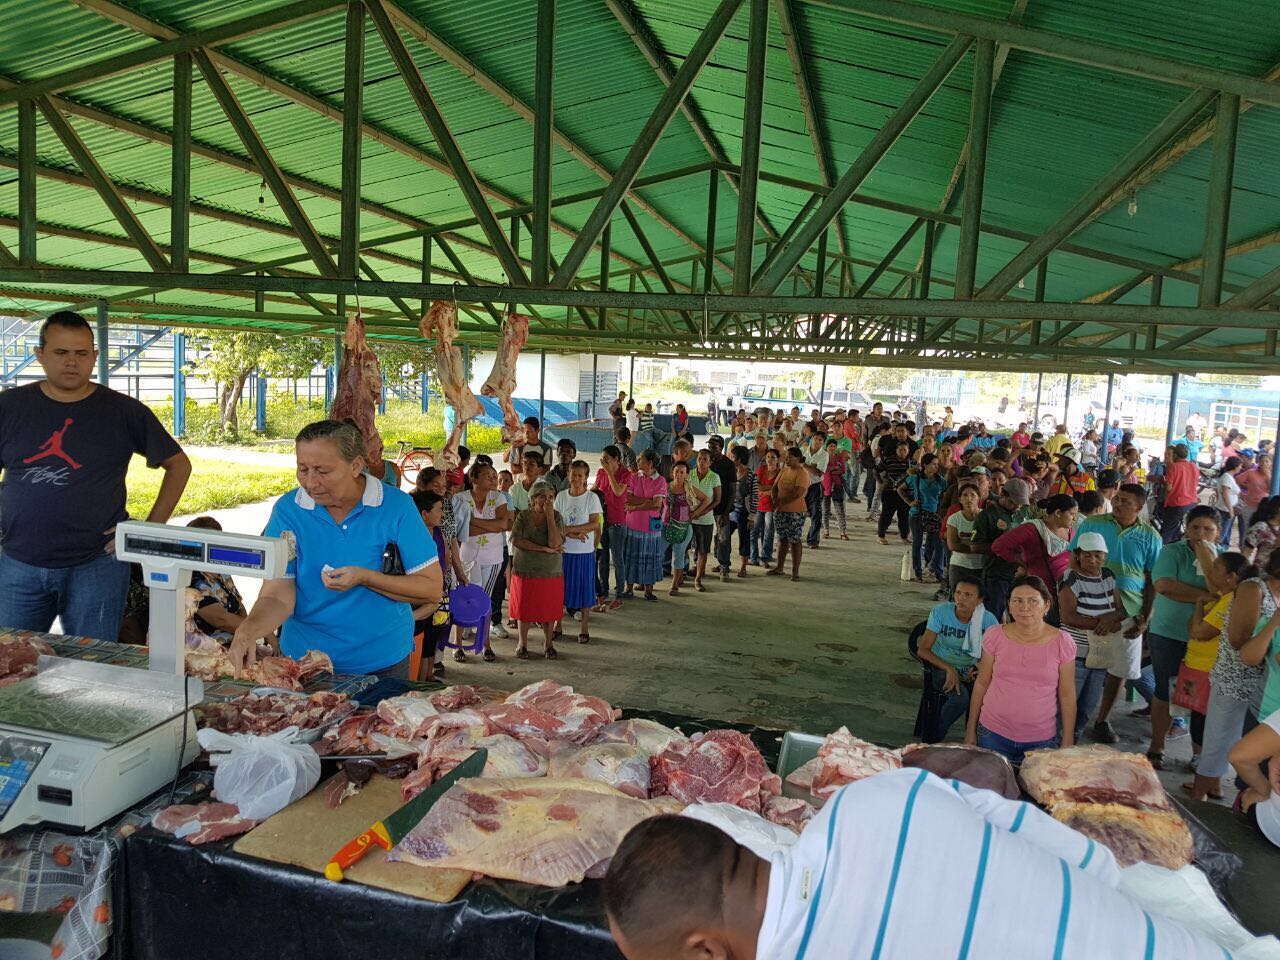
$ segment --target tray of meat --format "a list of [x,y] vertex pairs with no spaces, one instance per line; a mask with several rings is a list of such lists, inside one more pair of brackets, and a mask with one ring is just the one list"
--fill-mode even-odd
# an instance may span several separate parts
[[886,770],[901,768],[902,764],[899,752],[878,746],[853,736],[844,726],[824,738],[792,733],[785,734],[779,761],[779,772],[784,780],[784,796],[821,803],[833,792],[841,786]]
[[343,694],[326,691],[309,694],[265,688],[257,688],[249,693],[220,703],[203,703],[196,707],[198,725],[229,733],[270,734],[291,726],[299,727],[297,742],[312,743],[320,738],[327,728],[344,720],[354,712],[356,705]]

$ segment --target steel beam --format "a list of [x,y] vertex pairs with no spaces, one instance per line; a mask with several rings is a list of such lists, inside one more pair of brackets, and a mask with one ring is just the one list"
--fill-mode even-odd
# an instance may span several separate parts
[[[671,294],[675,294],[676,289],[674,284],[660,260],[636,217],[627,203],[623,202],[620,208],[632,232],[645,254],[650,260],[656,274],[666,290]],[[687,327],[693,332],[698,332],[698,328],[688,311],[680,311]]]
[[1266,301],[1280,286],[1280,265],[1267,273],[1259,277],[1227,301],[1223,306],[1234,307],[1257,307]]
[[[676,71],[672,68],[644,19],[631,0],[604,0],[606,4],[664,86],[669,87],[674,80]],[[696,103],[687,97],[679,107],[714,163],[728,164],[729,160],[715,132],[711,130]],[[777,233],[762,212],[757,210],[757,219],[766,236],[775,237]],[[737,181],[726,170],[719,173],[731,188],[738,191]],[[732,275],[732,268],[724,263],[718,264]]]
[[750,0],[750,16],[743,115],[738,207],[735,240],[733,292],[739,296],[750,291],[753,275],[754,231],[759,180],[765,63],[768,46],[769,0]]
[[608,187],[592,211],[575,241],[552,280],[552,286],[559,288],[568,287],[589,251],[629,190],[659,139],[710,57],[743,0],[722,0],[643,127]]
[[[608,223],[601,235],[601,254],[599,276],[599,290],[607,290],[609,278],[608,259],[608,251],[611,245],[612,223]],[[601,330],[607,329],[607,308],[601,307],[597,315],[597,328]],[[588,328],[592,326],[585,316]]]
[[968,143],[970,151],[966,167],[959,245],[957,256],[955,296],[962,299],[972,298],[975,288],[975,280],[981,224],[995,53],[993,40],[983,39],[978,42],[975,48]]
[[[440,36],[393,4],[388,2],[387,8],[390,15],[406,32],[421,42],[477,85],[531,124],[536,123],[538,112],[513,92],[484,71],[472,60],[454,48]],[[581,146],[553,125],[551,130],[554,143],[607,183],[614,175]],[[632,203],[695,250],[701,252],[702,246],[633,189],[629,194]],[[576,232],[556,224],[556,228],[571,236]]]
[[[823,184],[829,188],[835,184],[834,168],[827,132],[823,123],[809,76],[806,58],[791,0],[775,0],[775,9],[797,89],[797,93],[813,148],[819,176]],[[847,254],[849,250],[843,217],[838,215],[836,221],[838,248],[842,254]]]
[[706,238],[706,249],[703,267],[703,293],[710,293],[713,280],[713,270],[717,229],[717,213],[719,177],[716,170],[712,169],[710,173],[708,196]]
[[69,123],[46,98],[40,98],[37,103],[46,120],[66,149],[91,183],[99,196],[153,270],[167,272],[171,267],[160,249],[109,178]]
[[927,222],[923,218],[917,218],[908,227],[885,256],[866,277],[855,293],[854,297],[862,297],[869,293],[875,283],[893,263],[921,227]]
[[[630,293],[620,290],[506,288],[501,299],[539,306],[688,311],[701,310],[705,302],[708,311],[796,316],[837,313],[863,317],[905,317],[924,316],[1003,321],[1033,320],[1097,322],[1102,318],[1113,324],[1142,326],[1152,324],[1193,327],[1210,322],[1224,328],[1267,330],[1275,327],[1275,314],[1227,304],[1212,310],[1190,307],[1119,304],[1104,305],[1063,302],[995,301],[991,302],[930,299],[708,295],[684,293]],[[158,277],[146,272],[114,270],[80,270],[57,267],[8,267],[0,269],[0,283],[78,286],[143,286],[149,289],[298,291],[316,295],[359,294],[369,297],[398,296],[454,299],[479,304],[493,299],[499,292],[494,286],[425,284],[414,281],[355,282],[341,278],[256,276],[220,274],[174,274]]]
[[537,17],[537,49],[535,67],[535,100],[533,160],[532,286],[545,287],[550,279],[550,238],[552,175],[551,151],[554,127],[554,61],[556,30],[556,0],[539,0]]
[[196,50],[193,55],[208,87],[244,146],[257,165],[266,184],[313,262],[322,275],[332,277],[338,276],[338,270],[306,213],[292,192],[278,166],[218,68],[210,60],[205,50]]
[[1103,428],[1101,432],[1100,457],[1100,463],[1104,468],[1110,460],[1107,438],[1110,426],[1114,388],[1114,374],[1107,374],[1107,387],[1103,423]]
[[1224,94],[1218,97],[1208,196],[1205,239],[1202,247],[1204,264],[1199,291],[1199,305],[1203,307],[1216,307],[1220,302],[1229,224],[1240,106],[1239,96]]
[[342,149],[339,272],[344,277],[358,276],[360,225],[363,99],[365,58],[365,37],[364,6],[360,0],[352,0],[348,3],[345,29]]
[[189,268],[189,225],[192,117],[192,60],[190,54],[182,53],[175,56],[173,68],[173,127],[171,145],[171,179],[170,194],[171,200],[170,257],[172,269],[177,272],[187,272]]
[[1065,213],[1002,268],[977,294],[980,299],[993,300],[1003,297],[1041,260],[1070,236],[1117,185],[1125,180],[1209,105],[1213,96],[1211,92],[1197,91],[1186,98],[1153,130],[1131,149],[1091,188]]
[[1123,47],[1021,26],[1006,21],[955,12],[906,0],[804,0],[815,5],[860,14],[881,20],[931,29],[941,32],[990,40],[1018,49],[1116,72],[1158,80],[1181,86],[1234,93],[1245,99],[1280,107],[1280,86],[1255,77],[1154,56]]
[[107,58],[0,91],[0,106],[84,85],[186,52],[193,52],[315,17],[343,4],[346,0],[295,0],[295,2],[203,30],[196,31],[130,51],[116,53]]
[[972,43],[967,37],[952,41],[925,75],[915,86],[905,101],[886,122],[792,240],[777,256],[769,271],[752,292],[759,294],[769,294],[775,291],[782,281],[798,264],[816,240],[817,236],[828,227],[867,177],[949,75]]
[[1169,402],[1169,409],[1166,432],[1165,444],[1166,448],[1172,445],[1174,436],[1177,417],[1177,405],[1180,381],[1180,374],[1176,372],[1171,375]]
[[528,281],[524,270],[487,203],[476,178],[429,90],[416,64],[391,20],[383,0],[365,0],[373,23],[425,122],[446,160],[467,202],[508,278],[508,282],[524,284]]
[[18,259],[23,265],[33,266],[37,262],[36,203],[36,153],[37,149],[36,106],[35,101],[25,100],[19,103],[18,134],[18,195],[19,229]]

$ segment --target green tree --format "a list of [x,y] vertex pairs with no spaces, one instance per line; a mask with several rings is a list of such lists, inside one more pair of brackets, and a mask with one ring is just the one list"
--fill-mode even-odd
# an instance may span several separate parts
[[434,374],[435,370],[434,354],[428,344],[403,341],[385,341],[371,341],[372,347],[380,362],[384,384],[391,386],[403,387],[415,382],[423,372]]
[[899,391],[904,380],[902,371],[891,368],[870,367],[845,367],[845,388],[870,393],[887,393]]
[[804,385],[810,388],[814,387],[815,383],[815,374],[812,369],[802,369],[795,371],[794,376],[795,381]]
[[191,366],[191,370],[215,382],[221,429],[234,440],[239,436],[238,407],[247,379],[257,371],[268,377],[304,378],[320,363],[329,356],[332,342],[309,338],[288,338],[266,333],[214,332],[201,337],[201,345],[207,350]]

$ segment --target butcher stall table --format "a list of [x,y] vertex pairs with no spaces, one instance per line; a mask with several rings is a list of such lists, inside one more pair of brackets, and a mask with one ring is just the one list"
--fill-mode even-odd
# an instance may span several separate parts
[[[295,956],[315,960],[347,960],[356,955],[386,960],[501,960],[572,957],[576,960],[622,960],[605,926],[598,880],[556,889],[487,878],[470,883],[453,902],[437,903],[399,892],[353,882],[333,883],[317,873],[235,852],[235,838],[196,847],[149,827],[127,839],[123,865],[128,914],[117,927],[124,940],[119,954],[132,960],[173,960],[176,956],[202,960],[242,960],[246,957]],[[729,726],[750,735],[771,767],[776,765],[782,732],[650,712],[624,711],[624,718],[641,717],[678,727],[687,734]],[[331,838],[334,852],[352,837],[343,835]]]
[[[314,871],[237,853],[234,838],[197,847],[147,827],[127,839],[123,856],[124,915],[118,919],[118,956],[136,960],[170,960],[176,956],[202,960],[238,960],[250,956],[296,956],[316,960],[349,960],[353,956],[377,957],[381,960],[559,960],[622,960],[609,935],[602,911],[599,880],[555,889],[487,878],[472,882],[451,902],[439,903],[403,892],[355,882],[333,883]],[[1280,855],[1223,807],[1202,811],[1202,805],[1190,805],[1197,821],[1192,824],[1202,859],[1219,867],[1232,851],[1245,863],[1246,882],[1214,880],[1226,902],[1248,928],[1257,933],[1280,932],[1280,918],[1269,895],[1280,881]],[[691,733],[725,727],[748,733],[771,768],[777,767],[783,732],[654,712],[627,710],[623,716],[650,719]],[[339,828],[331,839],[334,852],[351,837]]]

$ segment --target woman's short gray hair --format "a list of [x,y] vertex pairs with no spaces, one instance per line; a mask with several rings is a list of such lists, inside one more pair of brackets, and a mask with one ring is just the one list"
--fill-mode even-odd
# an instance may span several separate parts
[[296,436],[295,443],[312,442],[326,440],[333,442],[343,460],[349,463],[356,459],[365,457],[365,443],[360,430],[352,424],[344,421],[322,420],[307,425]]

